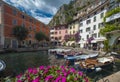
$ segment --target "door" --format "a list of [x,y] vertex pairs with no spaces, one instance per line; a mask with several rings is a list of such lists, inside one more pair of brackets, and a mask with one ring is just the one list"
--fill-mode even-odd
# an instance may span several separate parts
[[18,48],[18,45],[17,40],[12,40],[12,48]]

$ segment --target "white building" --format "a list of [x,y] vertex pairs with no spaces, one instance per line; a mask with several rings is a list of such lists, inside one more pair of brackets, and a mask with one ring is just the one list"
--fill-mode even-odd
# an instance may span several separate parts
[[86,11],[86,12],[83,17],[82,15],[79,20],[80,20],[80,27],[79,25],[80,34],[81,40],[80,38],[79,44],[81,48],[87,47],[88,49],[88,47],[93,48],[98,48],[103,42],[106,38],[101,35],[100,33],[100,29],[104,27],[103,19],[105,15],[106,11],[107,13],[107,9],[109,2],[109,0],[104,0],[104,1],[102,0],[102,2],[97,3],[88,7],[84,10],[81,10],[81,12],[84,11],[82,12]]

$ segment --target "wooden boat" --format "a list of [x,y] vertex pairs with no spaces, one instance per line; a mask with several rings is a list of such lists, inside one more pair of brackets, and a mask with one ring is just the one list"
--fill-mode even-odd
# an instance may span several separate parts
[[95,68],[99,68],[103,69],[108,66],[113,64],[114,60],[114,57],[112,56],[108,56],[110,57],[105,57],[94,59],[88,59],[80,61],[75,62],[75,65],[79,65],[79,69],[82,70],[87,70],[89,72],[95,70],[97,69]]

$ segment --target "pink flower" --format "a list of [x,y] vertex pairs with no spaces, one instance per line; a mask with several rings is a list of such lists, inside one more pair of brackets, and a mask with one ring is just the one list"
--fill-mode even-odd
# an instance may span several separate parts
[[66,78],[68,74],[65,72],[64,71],[64,75]]
[[48,81],[54,77],[51,75],[50,75],[46,77],[45,80],[46,81]]
[[38,72],[38,71],[35,67],[32,72],[33,74],[37,74]]
[[89,82],[88,78],[84,78],[85,80],[85,82]]
[[31,68],[29,68],[28,71],[28,73],[32,73],[33,69]]
[[33,80],[31,81],[34,82],[40,82],[40,78],[38,77]]
[[20,79],[22,75],[21,73],[20,75],[16,76],[19,80]]
[[66,82],[66,78],[64,77],[62,77],[62,82]]
[[59,82],[60,79],[61,81],[62,76],[61,75],[57,77],[55,81],[55,82]]
[[78,73],[80,76],[84,75],[82,74],[84,73],[79,71]]
[[21,80],[17,80],[17,82],[23,82]]
[[44,69],[44,66],[40,66],[39,69],[42,70]]
[[74,68],[70,68],[70,72],[74,73],[75,71],[75,69]]

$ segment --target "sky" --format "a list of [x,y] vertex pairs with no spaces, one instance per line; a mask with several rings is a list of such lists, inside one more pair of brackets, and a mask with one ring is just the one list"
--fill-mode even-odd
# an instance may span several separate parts
[[22,11],[27,13],[28,15],[32,16],[37,19],[46,24],[50,23],[49,22],[56,13],[60,6],[64,4],[68,4],[71,0],[4,0],[2,1],[6,2],[11,5],[17,8]]

